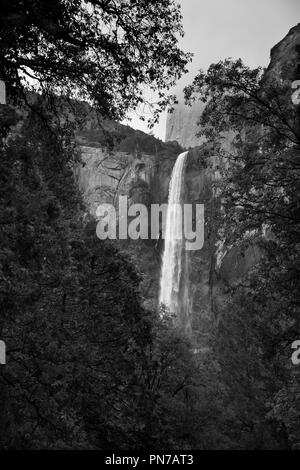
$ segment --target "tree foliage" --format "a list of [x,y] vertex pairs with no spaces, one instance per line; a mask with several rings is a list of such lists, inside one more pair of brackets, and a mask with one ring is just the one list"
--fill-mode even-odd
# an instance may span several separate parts
[[178,46],[178,37],[183,34],[180,10],[179,6],[172,0],[165,0],[156,2],[129,0],[91,0],[87,1],[75,0],[54,0],[50,2],[45,0],[8,0],[1,3],[0,36],[0,77],[16,92],[35,84],[43,94],[59,94],[91,101],[105,118],[120,119],[124,117],[127,110],[136,108],[140,104],[145,102],[145,88],[158,92],[155,108],[157,112],[169,102],[162,90],[169,89],[182,74],[191,55],[182,52]]
[[[2,449],[122,449],[173,448],[212,445],[216,438],[213,431],[215,402],[203,384],[210,368],[209,363],[199,362],[190,342],[167,316],[163,321],[156,312],[149,312],[144,308],[139,286],[141,278],[131,260],[112,241],[100,241],[96,236],[96,221],[87,216],[79,195],[73,172],[77,159],[76,151],[59,119],[49,119],[42,99],[18,127],[18,133],[7,136],[7,122],[2,126],[3,144],[1,149],[0,234],[0,337],[5,339],[7,347],[7,364],[0,369],[1,404],[0,445]],[[14,124],[16,117],[5,115]]]
[[[299,178],[300,132],[299,109],[291,103],[291,82],[270,71],[265,72],[259,68],[252,70],[245,66],[241,60],[233,61],[229,59],[210,66],[206,74],[200,71],[191,86],[186,89],[187,100],[193,100],[200,96],[207,104],[204,112],[200,119],[200,133],[206,137],[205,148],[209,154],[215,156],[221,178],[217,183],[220,211],[217,230],[226,246],[259,244],[264,254],[259,264],[232,289],[231,302],[222,308],[221,317],[217,330],[218,344],[223,344],[218,356],[231,392],[238,398],[234,410],[236,427],[253,438],[243,444],[256,448],[263,446],[270,447],[299,448],[300,437],[294,426],[300,410],[297,404],[299,393],[299,374],[291,362],[291,345],[299,336],[299,208]],[[264,423],[272,424],[269,437],[261,433],[267,429]]]

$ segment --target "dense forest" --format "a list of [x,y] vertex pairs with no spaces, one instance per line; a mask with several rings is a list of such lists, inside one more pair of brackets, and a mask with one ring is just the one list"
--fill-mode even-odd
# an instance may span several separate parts
[[[7,449],[300,449],[299,368],[291,362],[291,343],[299,338],[299,200],[300,110],[290,100],[290,84],[267,79],[264,70],[247,68],[241,61],[225,60],[198,74],[186,91],[187,100],[202,98],[207,103],[199,125],[206,141],[199,150],[202,162],[207,154],[219,155],[221,177],[216,183],[214,230],[230,245],[242,240],[245,247],[255,240],[263,254],[258,264],[226,292],[226,298],[212,325],[208,351],[195,353],[196,343],[173,320],[172,313],[146,309],[140,287],[141,276],[135,263],[116,241],[97,239],[95,218],[88,215],[74,175],[74,168],[81,158],[74,134],[76,125],[68,119],[75,99],[86,99],[97,111],[100,119],[121,119],[141,102],[144,84],[155,89],[170,88],[184,71],[190,57],[177,47],[176,33],[182,33],[180,13],[173,1],[131,2],[121,11],[119,1],[89,1],[91,10],[82,8],[82,1],[4,1],[0,24],[0,73],[7,86],[10,103],[0,105],[0,336],[7,344],[7,363],[0,366],[0,449]],[[230,152],[221,146],[222,136],[230,130],[235,132]],[[171,98],[161,93],[156,113],[170,103]],[[32,99],[31,80],[39,82],[39,94]],[[127,138],[122,137],[124,149],[132,137],[132,130],[123,128]],[[64,116],[57,100],[57,93],[64,95]],[[103,145],[111,145],[109,129],[105,134]]]

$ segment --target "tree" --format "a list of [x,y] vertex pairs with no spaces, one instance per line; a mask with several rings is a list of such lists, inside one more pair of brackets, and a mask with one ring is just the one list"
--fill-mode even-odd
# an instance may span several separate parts
[[85,0],[54,0],[50,2],[45,0],[4,0],[1,5],[0,36],[0,77],[16,92],[22,92],[33,84],[44,94],[61,94],[73,98],[87,99],[97,108],[104,117],[118,120],[124,118],[126,111],[135,108],[141,103],[145,102],[144,91],[146,86],[158,93],[158,100],[155,106],[157,112],[167,104],[168,100],[162,90],[170,88],[185,70],[190,55],[182,52],[178,46],[178,35],[183,35],[181,22],[180,7],[172,0],[165,0],[153,2],[146,0]]
[[[298,448],[300,436],[295,429],[295,420],[299,413],[296,385],[300,375],[290,365],[290,346],[299,335],[299,257],[300,253],[299,234],[299,196],[300,120],[299,109],[293,105],[291,98],[292,93],[290,80],[280,78],[273,73],[264,71],[260,68],[251,70],[240,61],[226,60],[209,66],[207,73],[200,71],[191,86],[186,88],[186,98],[192,100],[200,96],[207,104],[200,121],[201,128],[200,133],[206,137],[205,150],[217,156],[222,177],[216,184],[219,188],[219,201],[223,205],[218,229],[228,245],[236,243],[242,245],[258,243],[264,254],[261,261],[245,279],[241,279],[232,294],[232,302],[223,310],[218,329],[219,335],[229,330],[232,336],[230,340],[223,336],[223,352],[219,352],[220,362],[232,382],[231,391],[240,395],[240,402],[244,402],[244,416],[252,416],[252,426],[266,419],[273,422],[278,446]],[[234,386],[235,382],[245,387],[245,392]],[[249,354],[248,358],[244,355],[245,345]],[[230,351],[233,343],[237,352]],[[234,412],[241,414],[240,406]],[[264,438],[259,445],[265,445]]]
[[146,314],[142,308],[138,290],[139,277],[130,261],[112,244],[102,242],[96,237],[94,220],[84,224],[78,191],[70,167],[70,149],[56,146],[61,129],[54,128],[54,134],[32,113],[19,129],[18,135],[10,138],[1,149],[0,234],[0,332],[7,345],[7,367],[0,369],[1,395],[0,448],[103,448],[118,440],[123,447],[129,442],[134,414],[130,417],[128,426],[124,416],[128,415],[125,401],[130,394],[130,386],[135,369],[137,344],[148,341]]
[[[4,144],[0,150],[0,337],[7,342],[7,364],[0,369],[0,447],[6,449],[110,449],[116,446],[122,450],[166,446],[172,448],[207,446],[215,442],[215,408],[221,404],[218,387],[209,382],[210,360],[198,362],[191,343],[167,317],[163,320],[154,312],[144,309],[140,292],[140,276],[133,261],[111,240],[100,241],[96,235],[96,221],[85,215],[71,169],[76,157],[67,139],[67,129],[61,129],[59,120],[47,119],[47,126],[40,117],[44,104],[42,99],[36,103],[38,113],[32,112],[19,124],[18,133],[3,140]],[[16,116],[5,113],[2,135],[6,135],[9,123],[15,123]]]

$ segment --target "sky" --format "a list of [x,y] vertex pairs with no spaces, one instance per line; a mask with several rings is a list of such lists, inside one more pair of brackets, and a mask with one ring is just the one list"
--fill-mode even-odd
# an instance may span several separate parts
[[[193,60],[189,67],[189,73],[183,77],[177,85],[176,89],[180,89],[190,82],[199,69],[206,69],[211,64],[227,57],[237,58],[241,57],[246,64],[252,67],[269,65],[270,49],[286,35],[291,27],[300,22],[300,0],[180,0],[183,18],[184,38],[181,38],[179,43],[183,50],[194,53]],[[153,129],[154,135],[164,141],[165,131],[166,115],[165,111],[161,116],[159,124]],[[136,113],[130,114],[131,120],[128,124],[132,127],[150,132],[146,124],[141,121]]]

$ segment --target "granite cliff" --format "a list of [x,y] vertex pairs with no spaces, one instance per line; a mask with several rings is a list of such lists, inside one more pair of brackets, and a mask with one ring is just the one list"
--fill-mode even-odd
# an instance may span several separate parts
[[[97,207],[101,202],[115,203],[118,195],[128,195],[129,203],[140,202],[146,204],[167,202],[169,183],[172,169],[176,158],[183,148],[190,148],[185,175],[185,202],[205,204],[205,242],[203,250],[188,253],[190,309],[187,322],[196,338],[197,345],[205,348],[207,337],[212,324],[212,316],[217,314],[219,303],[226,299],[226,286],[232,285],[260,259],[261,253],[257,245],[253,244],[245,250],[238,246],[233,247],[223,253],[220,259],[218,251],[219,242],[214,231],[214,198],[212,181],[218,176],[217,161],[214,156],[205,159],[201,146],[202,140],[197,137],[197,122],[203,109],[203,103],[195,102],[192,107],[185,106],[181,100],[174,112],[167,117],[166,144],[152,136],[115,123],[109,123],[107,131],[115,143],[108,149],[103,143],[103,134],[96,119],[91,118],[85,127],[77,134],[77,140],[82,156],[82,162],[76,170],[76,176],[89,212],[94,215]],[[157,304],[162,249],[163,245],[161,240],[120,241],[121,247],[131,255],[142,275],[141,287],[146,305],[154,308]],[[265,80],[272,79],[273,73],[291,81],[299,79],[298,61],[300,48],[300,25],[296,25],[271,51],[271,60],[265,74]],[[230,136],[226,141],[230,146]]]
[[166,142],[171,141],[177,141],[182,147],[186,149],[195,147],[203,142],[203,138],[197,136],[198,130],[198,120],[204,108],[204,104],[200,101],[196,101],[190,106],[186,105],[184,102],[183,94],[181,89],[176,89],[174,92],[178,98],[178,103],[175,107],[173,112],[167,114],[166,129],[166,133],[165,138]]

